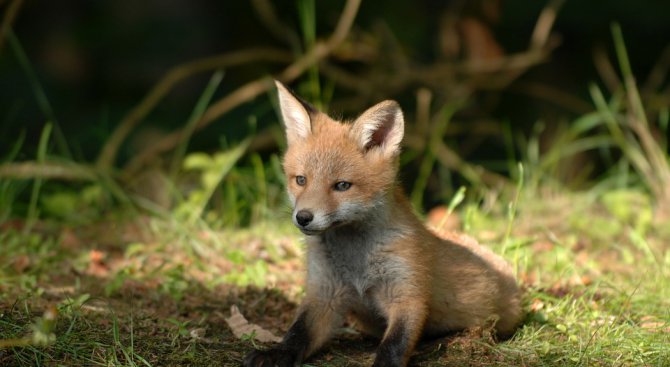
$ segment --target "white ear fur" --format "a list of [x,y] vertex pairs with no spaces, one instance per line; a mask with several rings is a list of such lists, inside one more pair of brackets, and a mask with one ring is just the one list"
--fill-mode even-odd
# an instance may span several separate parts
[[388,100],[379,103],[365,111],[361,116],[356,119],[352,128],[353,137],[357,140],[360,148],[364,151],[368,151],[374,149],[381,149],[382,154],[386,156],[396,156],[400,151],[400,146],[404,133],[404,117],[399,105],[394,101]]
[[276,87],[277,87],[279,103],[286,132],[288,145],[303,139],[307,137],[311,132],[311,120],[309,114],[303,105],[282,83],[275,80]]

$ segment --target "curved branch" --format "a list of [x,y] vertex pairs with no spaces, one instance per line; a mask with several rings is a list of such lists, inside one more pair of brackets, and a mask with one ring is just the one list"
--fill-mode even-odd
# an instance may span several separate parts
[[[332,35],[324,42],[318,42],[311,50],[284,69],[277,77],[280,81],[289,82],[296,79],[312,65],[330,54],[347,36],[352,26],[360,5],[361,0],[348,0],[345,5],[343,11]],[[252,99],[270,90],[274,85],[269,77],[264,76],[242,86],[232,93],[222,98],[210,106],[196,125],[194,130],[199,130],[207,126],[216,119],[239,105]],[[179,130],[165,136],[162,140],[148,147],[128,163],[124,169],[124,175],[128,176],[133,174],[149,161],[159,154],[172,149],[182,140],[183,130]]]
[[8,5],[2,20],[2,24],[0,26],[0,51],[1,53],[4,44],[4,40],[8,31],[11,29],[13,23],[16,18],[23,3],[23,0],[15,0]]
[[4,178],[21,179],[34,179],[38,178],[51,179],[59,179],[75,181],[79,180],[90,181],[95,181],[97,177],[93,170],[87,166],[76,164],[70,164],[51,162],[47,162],[41,163],[33,161],[27,161],[18,163],[7,163],[0,165],[0,177]]
[[246,50],[199,59],[174,67],[156,84],[139,104],[127,115],[123,119],[106,142],[99,156],[96,166],[103,171],[107,170],[114,164],[119,147],[128,135],[172,89],[179,82],[197,73],[262,60],[284,62],[291,59],[290,54],[282,50],[270,49],[263,48]]
[[551,0],[547,6],[545,6],[539,16],[532,34],[530,46],[531,49],[542,48],[547,44],[551,30],[552,29],[559,11],[565,2],[565,0]]

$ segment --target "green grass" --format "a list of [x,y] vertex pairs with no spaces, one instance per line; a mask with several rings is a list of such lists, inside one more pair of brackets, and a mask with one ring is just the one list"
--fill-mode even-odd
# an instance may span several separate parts
[[[286,331],[302,296],[303,266],[301,238],[289,221],[279,157],[245,153],[251,141],[223,142],[220,152],[200,153],[187,151],[193,129],[220,84],[223,73],[214,73],[186,124],[186,136],[169,160],[169,168],[157,174],[159,185],[143,188],[153,194],[166,194],[166,206],[146,200],[105,173],[95,182],[67,187],[43,179],[0,181],[0,331],[0,366],[236,366],[255,343],[249,338],[237,339],[223,321],[235,304],[248,319],[279,335]],[[514,266],[523,289],[527,317],[512,339],[495,344],[487,330],[467,331],[421,344],[411,364],[419,366],[670,366],[670,227],[659,217],[666,202],[669,170],[666,141],[648,139],[650,131],[668,132],[668,106],[664,106],[648,117],[634,83],[620,30],[614,26],[615,46],[625,82],[621,90],[608,96],[594,84],[589,87],[595,110],[570,122],[541,154],[539,133],[519,143],[505,130],[510,155],[505,161],[516,184],[509,191],[471,187],[459,190],[447,208],[460,218],[461,229],[504,256]],[[345,332],[307,363],[316,366],[370,366],[377,341]],[[419,205],[438,164],[436,149],[460,103],[444,106],[425,151],[406,152],[411,157],[423,156],[410,197]],[[609,158],[610,170],[596,183],[587,183],[588,167],[579,172],[572,191],[561,180],[562,170],[574,155],[597,150]],[[44,115],[54,121],[54,140],[64,156],[70,156],[55,119],[53,109],[18,41],[10,32],[10,39]],[[301,90],[317,105],[329,103],[335,83],[321,78],[317,65],[310,67]],[[306,51],[316,45],[316,1],[300,1],[299,16]],[[49,161],[50,124],[45,124],[35,161]],[[23,140],[19,140],[5,160],[14,161]],[[475,173],[456,172],[474,183]],[[518,164],[512,144],[521,147]]]
[[[236,365],[252,346],[249,340],[237,340],[223,322],[233,303],[252,321],[280,335],[288,328],[301,293],[302,267],[300,240],[285,215],[276,220],[258,224],[246,230],[216,230],[202,223],[189,224],[158,217],[133,218],[117,222],[114,230],[124,232],[125,240],[103,237],[111,235],[92,223],[90,227],[58,232],[42,227],[43,234],[6,231],[1,237],[7,251],[3,256],[0,277],[0,340],[32,340],[27,345],[1,349],[1,364],[22,366],[45,365]],[[642,216],[653,209],[646,193],[631,190],[619,193],[573,192],[535,193],[520,191],[513,224],[509,232],[508,202],[502,200],[487,210],[466,200],[456,212],[473,235],[512,261],[517,258],[519,278],[525,290],[524,304],[529,316],[510,341],[493,343],[485,332],[461,333],[421,345],[412,362],[420,366],[464,365],[607,366],[667,365],[670,361],[670,270],[669,233]],[[350,335],[338,337],[310,365],[353,366],[370,364],[376,341]],[[35,326],[51,306],[59,310],[54,329],[48,330]],[[42,344],[33,343],[36,332],[53,337]]]

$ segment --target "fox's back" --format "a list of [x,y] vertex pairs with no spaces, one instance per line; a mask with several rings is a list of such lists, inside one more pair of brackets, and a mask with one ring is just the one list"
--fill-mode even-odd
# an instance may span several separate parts
[[[426,333],[440,333],[446,330],[458,330],[495,322],[498,335],[504,337],[510,335],[521,319],[520,292],[513,274],[512,268],[500,257],[468,236],[447,232],[434,242],[436,263],[433,268],[433,278],[444,280],[432,282],[431,309],[426,327]],[[494,314],[498,320],[487,320]]]

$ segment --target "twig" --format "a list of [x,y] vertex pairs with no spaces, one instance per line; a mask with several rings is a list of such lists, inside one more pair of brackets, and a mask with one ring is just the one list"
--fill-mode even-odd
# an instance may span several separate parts
[[565,0],[552,0],[540,13],[532,34],[529,48],[526,51],[508,55],[506,57],[491,59],[475,59],[454,63],[444,63],[432,68],[423,67],[419,70],[412,71],[410,77],[430,85],[436,83],[441,84],[440,78],[451,78],[455,74],[473,75],[508,72],[497,80],[487,79],[483,87],[488,89],[501,88],[509,84],[532,66],[544,61],[557,45],[550,36],[556,17]]
[[28,346],[32,344],[32,340],[29,338],[18,338],[14,339],[4,339],[0,340],[0,349],[6,348],[21,347]]
[[158,82],[138,105],[127,115],[122,120],[106,142],[95,166],[106,172],[114,163],[120,145],[127,136],[172,89],[177,83],[195,74],[203,72],[261,60],[284,62],[291,59],[290,53],[280,50],[263,48],[246,50],[215,56],[200,59],[176,66],[166,73],[164,77]]
[[559,11],[565,2],[565,0],[552,0],[542,11],[539,16],[531,37],[530,49],[537,49],[544,48],[548,41],[549,35]]
[[461,173],[465,178],[474,183],[482,183],[490,187],[502,187],[506,189],[513,187],[507,178],[494,172],[488,170],[481,166],[472,165],[463,160],[459,155],[449,148],[442,142],[436,147],[436,156],[438,161],[447,168],[451,168]]
[[592,111],[593,109],[592,105],[569,93],[545,84],[528,82],[523,83],[519,82],[510,88],[510,89],[519,91],[540,99],[543,99],[547,101],[563,107],[567,110],[570,110],[578,114],[585,114]]
[[319,70],[327,77],[332,80],[340,86],[357,91],[358,93],[365,94],[370,93],[372,85],[369,81],[359,75],[353,74],[325,60],[320,63]]
[[259,19],[275,38],[288,44],[295,53],[300,49],[300,40],[297,34],[293,30],[288,27],[276,16],[276,12],[271,1],[267,0],[252,0],[251,3],[259,18]]
[[[359,7],[361,0],[348,0],[333,33],[326,42],[317,42],[314,48],[286,68],[277,76],[282,82],[289,82],[297,78],[311,66],[331,53],[346,37],[350,30]],[[232,93],[211,105],[197,124],[194,130],[199,130],[207,126],[216,119],[241,104],[250,100],[271,89],[274,85],[269,77],[261,77],[242,86]],[[180,130],[169,134],[157,143],[150,146],[130,161],[124,168],[124,176],[132,175],[146,163],[162,152],[168,151],[174,148],[182,138],[184,132]]]
[[644,86],[643,89],[646,93],[652,93],[662,85],[664,81],[667,76],[670,69],[670,45],[666,45],[661,55],[649,74]]
[[[451,149],[443,142],[439,142],[435,147],[435,156],[438,162],[444,166],[452,170],[457,171],[472,183],[477,184],[482,183],[490,187],[498,187],[503,186],[506,188],[511,188],[511,185],[506,177],[499,175],[480,166],[473,166],[465,161],[455,152]],[[404,138],[404,144],[408,147],[414,150],[425,150],[426,139],[422,136],[409,134]]]
[[350,30],[358,10],[361,0],[348,0],[346,4],[334,31],[330,38],[324,43],[317,43],[313,49],[284,70],[279,76],[282,81],[287,82],[294,80],[298,77],[311,65],[326,56],[346,38]]
[[[216,104],[209,107],[195,126],[194,130],[199,130],[206,126],[218,116],[227,112],[239,105],[254,98],[264,92],[268,90],[274,85],[268,76],[248,83],[217,102]],[[124,168],[123,173],[124,177],[131,177],[148,162],[159,154],[170,150],[177,146],[186,135],[184,129],[169,134],[159,141],[150,145],[130,160]],[[213,110],[214,106],[217,109]]]
[[612,31],[616,50],[625,85],[626,93],[630,106],[629,114],[630,124],[640,140],[644,152],[651,165],[658,184],[661,188],[657,195],[659,199],[670,200],[670,165],[667,160],[666,155],[652,135],[644,108],[631,67],[621,29],[618,24],[613,24]]
[[0,177],[4,178],[23,179],[33,179],[37,178],[52,179],[75,180],[82,180],[93,181],[98,179],[92,169],[86,166],[77,164],[69,164],[53,162],[47,162],[41,163],[33,161],[27,161],[19,163],[7,163],[0,165]]
[[602,46],[594,48],[592,56],[597,72],[610,93],[614,93],[621,88],[621,81],[614,67],[610,61],[605,50]]
[[433,94],[429,89],[425,88],[419,88],[416,93],[416,117],[415,122],[417,133],[422,136],[426,136],[429,132],[429,126],[431,103],[433,98]]
[[2,24],[0,27],[0,53],[3,47],[5,38],[7,33],[11,28],[22,5],[23,0],[14,0],[9,4],[2,20]]

